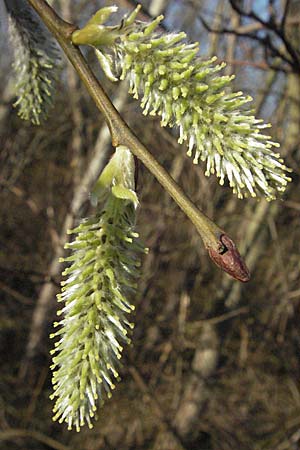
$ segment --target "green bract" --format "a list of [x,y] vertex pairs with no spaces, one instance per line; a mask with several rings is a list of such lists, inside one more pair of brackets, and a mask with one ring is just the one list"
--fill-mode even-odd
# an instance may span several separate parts
[[229,86],[234,76],[222,76],[218,73],[224,68],[225,63],[215,64],[217,57],[204,60],[198,56],[198,43],[188,44],[185,40],[185,33],[165,33],[156,30],[163,17],[159,17],[149,24],[135,20],[139,7],[128,17],[123,19],[119,26],[106,27],[102,24],[116,8],[105,8],[105,14],[101,14],[101,10],[93,17],[83,29],[75,32],[72,37],[74,43],[93,45],[103,70],[112,81],[128,79],[130,84],[130,93],[136,98],[141,97],[141,104],[144,114],[160,115],[162,126],[179,126],[179,143],[187,142],[188,148],[187,154],[192,157],[196,165],[200,160],[206,163],[206,176],[215,173],[222,186],[226,178],[239,198],[250,195],[254,197],[261,193],[269,200],[275,199],[278,192],[284,191],[289,180],[287,174],[288,169],[278,154],[272,150],[280,145],[272,141],[270,136],[262,134],[262,130],[270,126],[254,116],[252,112],[243,106],[253,99],[240,92],[230,92]]
[[[135,281],[139,274],[140,254],[145,251],[138,239],[138,234],[134,231],[135,225],[136,205],[132,197],[131,188],[134,182],[131,171],[133,159],[128,149],[120,146],[101,176],[97,186],[102,186],[102,201],[105,197],[103,209],[90,218],[82,221],[78,227],[70,232],[77,237],[65,247],[72,250],[71,255],[61,260],[68,265],[63,274],[66,278],[62,283],[62,290],[57,300],[66,304],[58,314],[63,316],[62,320],[53,325],[60,329],[51,336],[57,338],[53,352],[53,380],[54,392],[51,397],[56,400],[54,408],[54,420],[66,421],[70,430],[74,425],[77,431],[86,423],[91,427],[97,404],[103,402],[106,396],[110,397],[114,387],[114,380],[118,378],[118,364],[124,343],[129,343],[128,332],[134,325],[128,321],[127,316],[134,308],[131,303],[136,287]],[[113,187],[121,188],[122,196],[115,195]],[[131,174],[120,180],[120,172]],[[129,162],[128,170],[121,164],[125,161]]]

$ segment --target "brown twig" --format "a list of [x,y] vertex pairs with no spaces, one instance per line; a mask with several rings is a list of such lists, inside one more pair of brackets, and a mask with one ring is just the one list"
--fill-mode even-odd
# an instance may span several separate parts
[[66,446],[62,444],[56,440],[42,433],[32,430],[20,429],[12,428],[0,432],[0,441],[12,441],[16,439],[25,438],[30,438],[47,446],[55,450],[70,450],[70,447]]

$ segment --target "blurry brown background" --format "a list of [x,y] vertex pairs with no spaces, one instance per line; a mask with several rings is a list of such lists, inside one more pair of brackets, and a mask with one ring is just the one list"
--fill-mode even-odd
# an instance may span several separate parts
[[[138,190],[141,202],[138,223],[139,234],[150,250],[143,263],[143,274],[136,299],[135,327],[132,346],[124,350],[122,378],[112,397],[99,412],[99,418],[92,431],[67,432],[66,427],[52,422],[51,382],[49,351],[53,344],[48,338],[57,307],[55,296],[59,288],[61,268],[57,261],[66,238],[65,230],[90,210],[87,192],[112,151],[107,130],[100,115],[72,69],[63,56],[63,70],[55,105],[46,123],[39,128],[23,122],[16,116],[11,75],[11,55],[7,41],[4,5],[0,4],[1,19],[0,96],[0,326],[1,330],[0,415],[0,449],[65,450],[135,449],[190,450],[296,450],[300,448],[300,281],[300,222],[299,166],[300,154],[300,83],[296,66],[288,64],[268,48],[268,35],[274,47],[285,53],[283,42],[255,18],[239,14],[227,0],[153,0],[142,1],[145,17],[165,13],[165,30],[184,30],[192,41],[199,39],[203,56],[214,55],[228,63],[227,73],[236,73],[235,88],[253,96],[257,114],[273,124],[272,137],[282,143],[281,152],[293,172],[293,180],[283,198],[271,203],[236,199],[227,186],[221,188],[214,177],[205,178],[203,166],[194,166],[170,129],[161,129],[157,118],[142,117],[139,105],[127,95],[126,84],[113,84],[104,80],[91,52],[84,51],[114,102],[134,131],[197,204],[234,238],[252,271],[252,281],[244,285],[230,279],[211,263],[195,229],[147,170],[140,165]],[[280,24],[284,16],[287,39],[296,48],[300,48],[300,0],[284,1],[249,0],[237,3],[267,21],[271,17]],[[64,18],[82,25],[104,2],[92,0],[59,0],[51,2]],[[134,6],[134,2],[116,1],[123,13]]]

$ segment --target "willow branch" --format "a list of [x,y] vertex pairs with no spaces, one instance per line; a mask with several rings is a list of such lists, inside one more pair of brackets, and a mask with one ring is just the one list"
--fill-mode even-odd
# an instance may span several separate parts
[[71,35],[77,27],[61,19],[45,0],[28,0],[29,4],[34,8],[46,25],[56,38],[84,84],[96,105],[103,115],[110,129],[113,146],[123,145],[128,147],[136,157],[140,159],[143,163],[175,201],[195,226],[212,258],[220,267],[241,281],[248,281],[249,273],[234,244],[228,246],[228,241],[222,239],[226,234],[200,210],[192,202],[184,193],[181,188],[138,139],[119,114],[107,96],[99,82],[89,67],[78,47],[74,46],[71,41]]

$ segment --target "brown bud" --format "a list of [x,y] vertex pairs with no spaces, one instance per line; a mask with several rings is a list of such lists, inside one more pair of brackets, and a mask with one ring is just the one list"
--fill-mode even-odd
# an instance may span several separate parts
[[215,263],[217,265],[231,276],[236,279],[240,281],[245,282],[249,281],[250,277],[250,273],[235,244],[226,234],[221,234],[219,240],[220,244],[219,251],[212,248],[208,248],[208,251],[211,258]]

